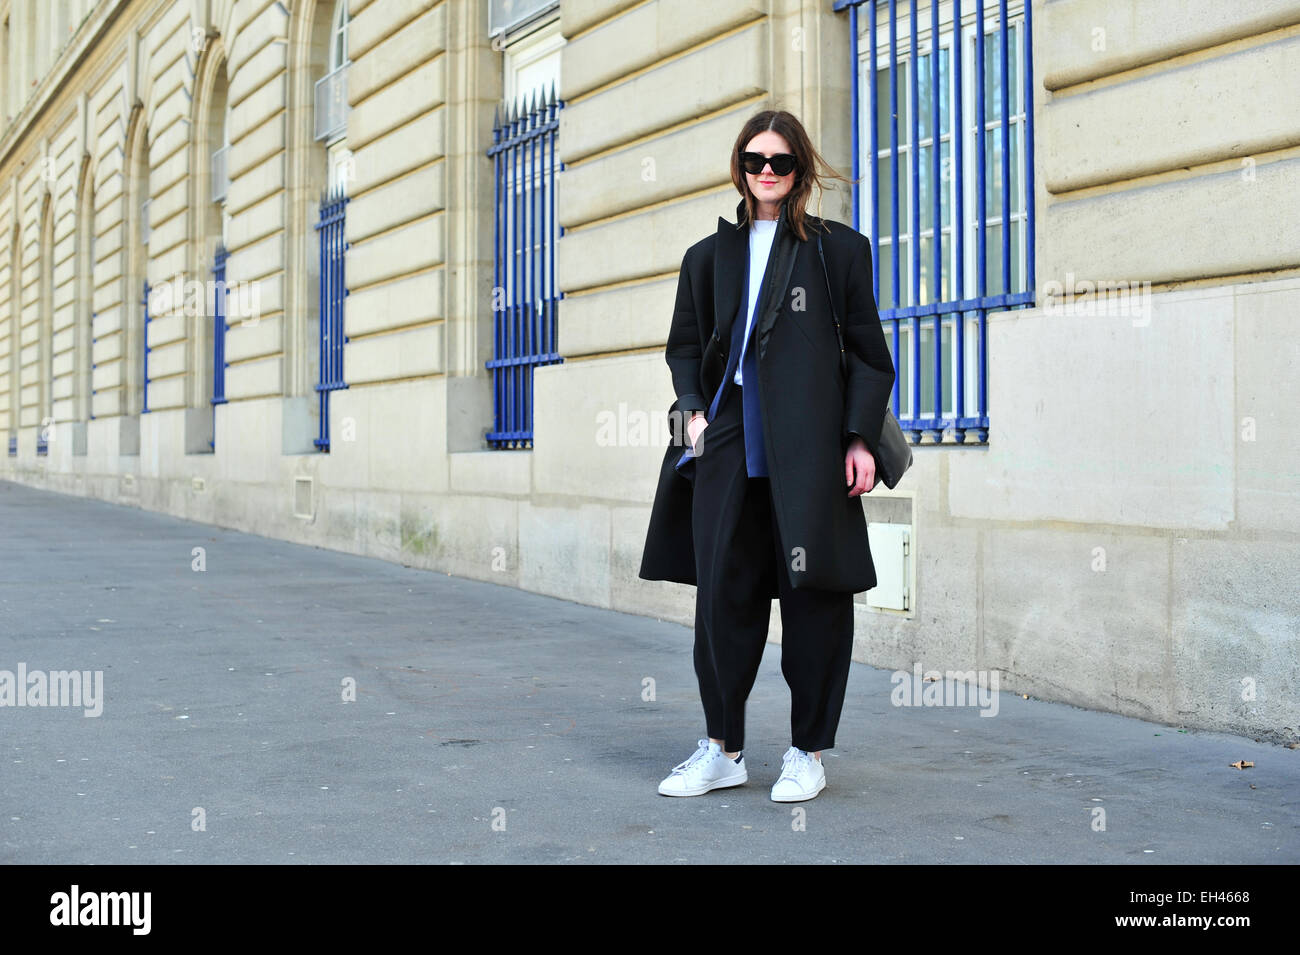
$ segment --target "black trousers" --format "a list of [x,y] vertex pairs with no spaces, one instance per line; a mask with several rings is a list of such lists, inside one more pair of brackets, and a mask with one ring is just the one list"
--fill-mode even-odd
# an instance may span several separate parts
[[792,588],[776,527],[776,516],[768,477],[748,477],[745,458],[741,387],[731,382],[713,421],[705,428],[695,469],[692,515],[697,576],[694,660],[709,738],[724,739],[724,750],[734,752],[743,749],[745,704],[756,677],[767,638],[774,580],[779,596],[783,635],[781,651],[781,669],[791,692],[791,743],[808,752],[833,748],[846,690],[853,640],[853,597],[852,593]]

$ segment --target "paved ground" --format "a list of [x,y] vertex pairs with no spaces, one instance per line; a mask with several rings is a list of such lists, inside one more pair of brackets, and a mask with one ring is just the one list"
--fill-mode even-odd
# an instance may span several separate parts
[[[0,482],[0,669],[103,671],[103,715],[65,707],[0,707],[0,863],[467,862],[665,862],[1300,863],[1300,752],[1217,733],[1193,732],[1002,694],[994,719],[971,708],[893,707],[889,672],[854,664],[837,750],[826,753],[829,789],[803,806],[805,826],[767,796],[788,740],[788,698],[775,645],[769,648],[749,709],[749,785],[686,800],[657,796],[659,778],[691,752],[702,730],[687,628],[499,587]],[[192,548],[206,548],[206,571],[192,570]],[[645,676],[656,681],[656,701],[640,698]],[[356,680],[356,702],[341,701],[347,678]],[[1227,765],[1244,757],[1256,766],[1241,772]]]

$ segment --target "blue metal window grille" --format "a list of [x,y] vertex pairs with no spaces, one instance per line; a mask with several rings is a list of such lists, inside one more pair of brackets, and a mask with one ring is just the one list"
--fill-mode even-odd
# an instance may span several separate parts
[[226,362],[225,358],[227,294],[226,281],[226,264],[229,254],[224,245],[219,244],[216,248],[212,270],[214,294],[213,335],[212,396],[210,400],[213,413],[213,438],[209,440],[209,444],[215,451],[215,422],[217,405],[227,403],[225,392],[225,380]]
[[332,391],[347,388],[344,379],[344,346],[347,340],[344,331],[344,299],[347,295],[344,274],[345,253],[349,245],[344,238],[345,206],[349,200],[341,185],[322,194],[319,220],[315,227],[319,234],[320,255],[319,348],[318,382],[315,387],[319,397],[319,436],[313,442],[320,451],[330,450],[329,413],[329,396]]
[[[987,313],[1034,306],[1034,251],[1031,4],[997,1],[961,0],[920,4],[919,0],[834,0],[834,10],[849,10],[852,50],[853,178],[858,180],[863,156],[870,162],[869,222],[876,298],[897,372],[892,411],[915,444],[928,434],[937,443],[950,430],[955,443],[987,442]],[[861,195],[856,182],[853,191],[854,220],[862,232]],[[860,50],[859,6],[867,18],[867,50]],[[861,113],[862,88],[868,92],[868,111]],[[900,38],[900,14],[908,34]],[[864,131],[869,149],[861,148]]]
[[10,435],[8,442],[8,456],[17,456],[17,435]]
[[564,107],[552,88],[534,104],[532,95],[519,110],[512,104],[494,113],[493,144],[486,153],[494,162],[494,284],[493,289],[494,337],[493,358],[484,364],[493,375],[494,428],[485,435],[490,448],[531,448],[533,437],[533,369],[563,361],[557,350],[558,301],[564,296],[556,289],[555,266],[556,240],[564,231],[557,226],[555,212],[555,174],[563,169],[555,152],[559,110]]
[[143,310],[142,338],[143,350],[142,397],[142,403],[141,414],[149,413],[148,400],[149,370],[149,358],[150,348],[148,342],[148,329],[150,321],[149,308],[149,299],[150,287],[147,278],[143,283],[143,297],[141,301]]

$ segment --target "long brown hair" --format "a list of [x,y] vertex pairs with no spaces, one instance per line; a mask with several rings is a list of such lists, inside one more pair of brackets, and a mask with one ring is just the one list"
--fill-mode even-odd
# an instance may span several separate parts
[[783,200],[785,215],[790,227],[800,240],[806,241],[808,237],[806,229],[806,208],[814,182],[819,188],[819,198],[827,190],[823,179],[834,178],[848,183],[855,182],[841,175],[827,163],[813,145],[802,123],[790,112],[782,110],[765,110],[756,114],[746,121],[733,146],[730,162],[732,180],[744,200],[744,218],[738,225],[746,227],[755,219],[757,201],[750,190],[740,163],[740,155],[748,142],[761,132],[774,130],[788,142],[797,161],[795,179],[790,191]]

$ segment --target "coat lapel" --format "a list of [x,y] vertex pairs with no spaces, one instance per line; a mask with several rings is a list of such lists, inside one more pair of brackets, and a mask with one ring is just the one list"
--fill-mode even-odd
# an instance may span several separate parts
[[783,204],[779,213],[772,249],[769,254],[768,271],[763,292],[760,301],[756,303],[757,319],[754,333],[759,347],[758,358],[763,357],[771,330],[784,302],[800,242],[788,225]]
[[[714,273],[715,328],[717,336],[723,344],[730,341],[731,325],[738,310],[745,283],[744,271],[748,268],[748,230],[740,224],[744,213],[744,199],[738,203],[735,223],[719,217],[716,238]],[[802,243],[788,226],[784,203],[779,212],[776,231],[765,274],[766,285],[756,307],[758,318],[754,333],[759,346],[759,358],[765,354],[766,344],[788,288],[795,260]],[[809,215],[809,222],[816,227],[821,220]]]
[[716,335],[725,350],[730,340],[730,327],[740,303],[747,259],[748,232],[739,224],[742,217],[744,202],[743,198],[737,208],[737,221],[733,223],[719,216],[716,236],[713,283],[714,314]]

